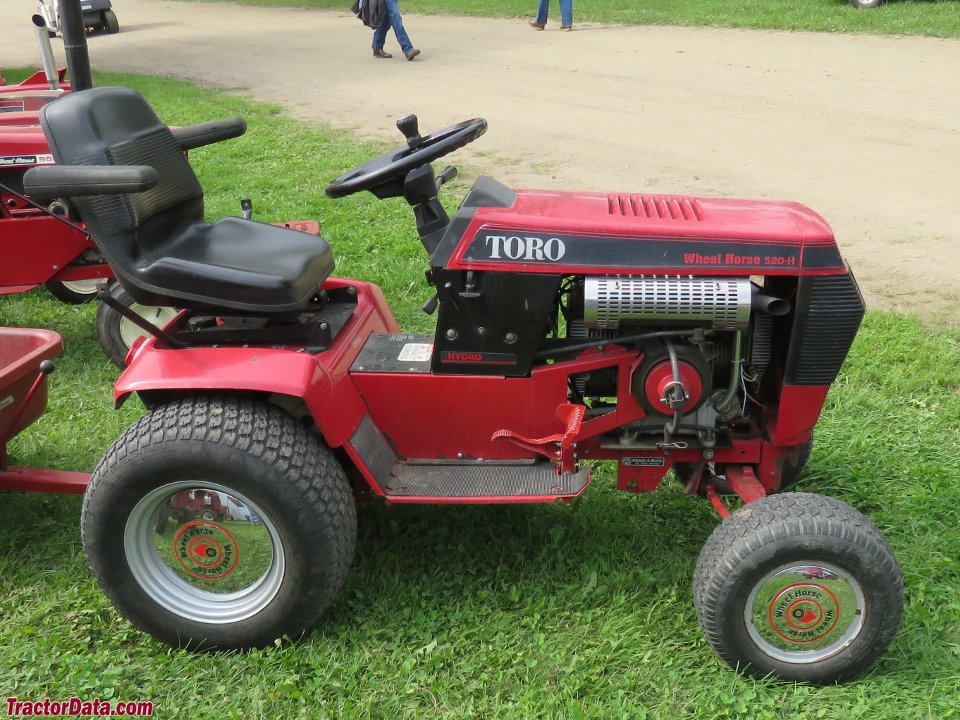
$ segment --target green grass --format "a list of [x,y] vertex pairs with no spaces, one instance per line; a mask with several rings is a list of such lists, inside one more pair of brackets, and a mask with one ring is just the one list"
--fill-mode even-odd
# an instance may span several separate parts
[[[845,0],[765,0],[761,2],[745,0],[574,0],[574,22],[588,22],[655,25],[714,26],[762,29],[917,35],[944,37],[960,37],[960,8],[957,0],[893,0],[878,8],[864,11],[855,9]],[[400,7],[404,13],[445,14],[509,18],[534,16],[536,0],[403,0]],[[223,0],[235,4],[347,10],[349,3],[342,0]],[[558,5],[552,0],[551,17],[558,17]]]
[[[572,506],[384,507],[378,500],[360,506],[358,554],[342,594],[312,634],[292,646],[234,655],[194,655],[171,650],[136,631],[113,611],[86,570],[78,530],[80,499],[4,493],[0,509],[0,689],[3,697],[150,700],[159,718],[612,718],[912,719],[956,717],[960,710],[960,492],[956,478],[960,465],[960,344],[955,334],[894,315],[869,315],[817,430],[817,447],[799,489],[833,494],[867,512],[886,534],[904,567],[908,604],[902,627],[888,652],[863,679],[823,688],[742,679],[716,659],[700,633],[691,601],[691,577],[697,553],[718,520],[707,502],[685,496],[671,479],[655,493],[633,496],[615,491],[610,473],[602,468],[588,492]],[[122,83],[144,91],[167,122],[183,124],[241,113],[252,127],[244,138],[190,153],[207,188],[210,214],[239,213],[238,198],[251,195],[260,220],[319,217],[337,256],[339,273],[380,282],[406,328],[425,331],[430,322],[417,308],[428,294],[422,275],[426,259],[403,201],[357,196],[332,202],[321,194],[325,182],[383,148],[282,118],[275,108],[165,80],[98,75],[97,84]],[[49,412],[10,447],[16,464],[85,470],[142,409],[136,400],[114,413],[109,389],[117,373],[101,356],[93,336],[93,306],[64,307],[42,290],[0,298],[0,324],[51,328],[63,333],[67,348],[53,377]]]

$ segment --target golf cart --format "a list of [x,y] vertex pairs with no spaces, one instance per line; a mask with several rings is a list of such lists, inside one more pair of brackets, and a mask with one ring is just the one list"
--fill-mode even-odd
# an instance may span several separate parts
[[[83,28],[93,31],[100,31],[110,34],[119,32],[120,28],[117,17],[112,8],[111,0],[80,0]],[[60,7],[60,0],[41,0],[38,6],[37,11],[45,20],[50,36],[54,37],[61,30]]]

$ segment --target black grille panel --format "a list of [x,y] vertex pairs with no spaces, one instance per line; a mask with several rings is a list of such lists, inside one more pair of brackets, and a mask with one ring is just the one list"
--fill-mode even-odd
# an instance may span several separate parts
[[857,333],[865,310],[859,289],[852,274],[800,278],[798,308],[786,367],[785,382],[792,385],[829,385],[835,380]]

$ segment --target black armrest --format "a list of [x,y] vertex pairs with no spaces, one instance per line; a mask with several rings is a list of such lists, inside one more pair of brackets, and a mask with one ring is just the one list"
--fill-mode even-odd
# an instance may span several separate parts
[[185,127],[171,128],[174,137],[184,151],[221,141],[238,137],[244,134],[246,130],[246,123],[240,116],[227,119],[202,123]]
[[79,196],[138,193],[155,187],[159,179],[158,174],[154,168],[147,166],[64,166],[50,165],[31,168],[23,175],[24,191],[38,199]]

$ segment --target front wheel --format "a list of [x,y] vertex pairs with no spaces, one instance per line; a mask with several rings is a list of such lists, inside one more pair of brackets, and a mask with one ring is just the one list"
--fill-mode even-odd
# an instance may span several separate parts
[[806,492],[770,496],[748,504],[731,515],[711,534],[699,557],[694,576],[694,598],[698,617],[708,641],[721,658],[731,666],[754,677],[773,675],[783,680],[829,683],[855,676],[871,665],[885,651],[898,627],[903,608],[903,578],[896,558],[880,531],[864,516],[842,501]]
[[849,2],[854,8],[861,9],[868,9],[877,7],[883,4],[887,0],[849,0]]
[[83,304],[95,298],[99,285],[107,281],[101,278],[67,281],[48,281],[45,285],[48,291],[55,297],[61,301],[70,304]]
[[[154,410],[130,427],[99,462],[87,491],[82,512],[82,536],[89,564],[104,593],[124,616],[141,629],[169,645],[194,649],[241,649],[271,645],[279,639],[299,637],[333,601],[351,564],[356,537],[356,517],[352,494],[341,467],[325,445],[283,410],[251,398],[197,398],[178,401]],[[183,492],[214,493],[245,512],[221,520],[180,516],[170,511]]]
[[[144,330],[109,306],[101,302],[97,310],[95,322],[97,339],[104,353],[120,369],[126,368],[126,356],[135,341],[146,334]],[[157,327],[161,328],[172,320],[178,312],[175,308],[164,306],[148,306],[136,302],[117,282],[111,286],[111,293],[114,298]]]

